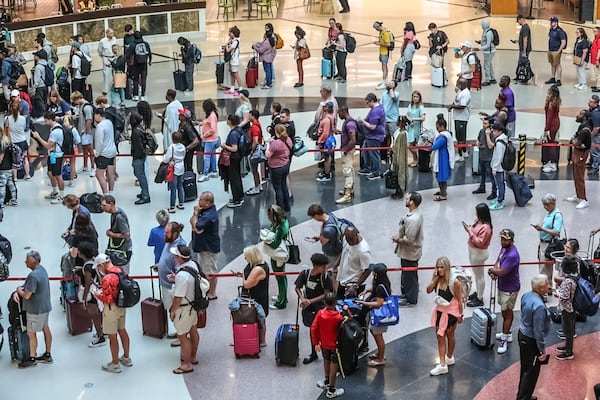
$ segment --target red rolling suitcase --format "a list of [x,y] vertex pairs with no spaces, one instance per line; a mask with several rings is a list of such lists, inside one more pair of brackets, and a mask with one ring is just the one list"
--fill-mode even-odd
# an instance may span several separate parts
[[246,86],[249,88],[254,88],[257,86],[258,76],[258,65],[256,55],[249,60],[247,66],[245,78],[246,82]]
[[83,308],[81,303],[76,299],[67,299],[65,303],[66,305],[67,322],[67,326],[68,330],[71,335],[77,335],[91,331],[92,327],[92,321],[87,311]]
[[472,75],[473,75],[472,82],[471,80],[471,85],[470,89],[473,90],[480,90],[481,88],[481,71],[474,71]]
[[[233,330],[234,352],[237,359],[243,356],[252,356],[258,358],[260,353],[258,326],[258,315],[255,304],[250,299],[244,298],[239,295],[240,309],[231,312],[233,323]],[[241,295],[241,290],[239,287],[238,290]]]
[[[152,292],[152,297],[144,299],[141,303],[142,327],[143,335],[162,339],[167,333],[167,313],[162,300],[155,298],[154,281],[152,277],[153,273],[152,267],[150,267],[150,271]],[[159,296],[161,295],[160,282],[159,284]]]

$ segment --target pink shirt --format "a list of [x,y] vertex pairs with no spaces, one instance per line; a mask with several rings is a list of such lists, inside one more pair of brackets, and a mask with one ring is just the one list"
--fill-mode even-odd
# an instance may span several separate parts
[[216,113],[212,112],[209,116],[202,121],[202,140],[205,142],[216,142],[218,139],[217,118]]
[[290,163],[290,150],[293,146],[291,139],[287,138],[286,144],[280,139],[276,139],[271,142],[267,151],[268,162],[269,168],[277,168],[282,167]]
[[486,250],[489,246],[491,241],[492,235],[492,228],[487,224],[476,221],[470,228],[468,233],[469,237],[468,241],[468,245],[475,248]]

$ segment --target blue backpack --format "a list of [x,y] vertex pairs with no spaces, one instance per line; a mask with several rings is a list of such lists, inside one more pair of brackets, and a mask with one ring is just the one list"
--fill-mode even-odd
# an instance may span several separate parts
[[196,64],[199,64],[201,60],[202,56],[201,50],[194,44],[192,44],[192,45],[194,52],[194,60]]
[[581,314],[589,316],[593,316],[597,313],[600,303],[600,297],[596,295],[594,287],[589,281],[580,276],[577,281],[577,286],[574,298],[573,299],[573,306],[575,310]]

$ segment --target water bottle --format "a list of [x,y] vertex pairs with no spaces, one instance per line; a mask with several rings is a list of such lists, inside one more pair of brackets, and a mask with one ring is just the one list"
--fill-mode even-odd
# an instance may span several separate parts
[[119,307],[123,307],[124,301],[124,294],[122,290],[120,290],[118,294],[117,305]]
[[56,156],[54,152],[51,152],[50,155],[50,164],[56,164]]

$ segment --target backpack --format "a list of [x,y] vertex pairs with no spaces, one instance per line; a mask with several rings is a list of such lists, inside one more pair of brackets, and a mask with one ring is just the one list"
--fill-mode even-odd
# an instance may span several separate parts
[[504,171],[511,171],[514,167],[516,163],[516,150],[514,146],[510,140],[507,142],[503,140],[497,140],[505,145],[505,150],[501,164]]
[[106,115],[108,119],[112,122],[114,129],[114,136],[115,144],[118,144],[121,140],[121,136],[125,130],[125,118],[118,112],[113,112],[114,107],[110,107],[106,109]]
[[12,168],[17,170],[23,168],[24,163],[24,159],[22,149],[18,146],[14,144],[10,144],[10,149],[12,160]]
[[129,308],[134,306],[139,302],[141,295],[140,288],[138,282],[128,276],[128,275],[121,271],[121,272],[108,271],[108,273],[114,274],[118,276],[119,280],[117,297],[115,299],[115,303],[117,307],[124,308]]
[[577,281],[577,286],[573,300],[573,307],[578,313],[589,316],[594,316],[598,310],[600,302],[600,297],[596,295],[593,285],[588,281],[582,277],[579,277]]
[[388,51],[393,51],[395,48],[395,38],[394,34],[390,31],[389,30],[390,36],[390,44],[388,48]]
[[61,147],[62,152],[66,155],[73,155],[74,153],[74,143],[73,128],[68,128],[64,126],[62,126],[63,136],[63,143]]
[[67,82],[68,84],[68,75],[69,77],[68,69],[65,67],[59,67],[57,68],[56,77],[56,82],[59,87],[64,87]]
[[473,72],[480,72],[482,71],[481,62],[479,58],[475,52],[471,52],[467,57],[467,63],[468,61],[468,57],[472,56],[471,55],[475,57],[475,71]]
[[147,155],[153,155],[156,151],[158,149],[158,145],[155,137],[153,133],[148,129],[147,128],[144,132],[144,153]]
[[421,46],[420,42],[416,39],[414,39],[413,44],[415,48],[415,50],[419,50],[421,47]]
[[356,48],[356,39],[349,33],[344,33],[344,36],[346,45],[346,49],[348,53],[354,53],[354,52]]
[[92,213],[104,213],[101,206],[101,202],[102,196],[95,192],[93,193],[86,193],[80,196],[79,200],[81,204],[85,207]]
[[328,225],[334,225],[337,230],[337,235],[336,239],[334,243],[332,243],[333,248],[332,248],[335,254],[341,254],[343,246],[343,240],[345,229],[348,227],[354,227],[355,225],[350,221],[344,218],[336,217],[333,213],[329,213],[329,216],[333,219],[333,223],[328,221]]
[[59,59],[57,52],[57,49],[55,45],[51,45],[51,50],[50,59],[54,64],[58,63]]
[[243,157],[249,155],[252,149],[252,139],[250,135],[249,129],[245,130],[244,129],[240,129],[240,137],[238,145],[238,150],[239,154]]
[[[197,272],[191,268],[186,266],[180,269],[177,273],[184,271],[190,274],[194,277],[194,297],[193,302],[186,298],[186,300],[192,304],[193,309],[197,311],[205,309],[209,306],[208,290],[210,285],[204,274],[201,272]],[[199,270],[200,269],[198,263],[194,261]]]
[[365,129],[364,125],[355,120],[352,121],[355,121],[356,129],[355,135],[356,135],[355,139],[357,145],[362,146],[365,140]]
[[45,74],[44,75],[44,84],[48,87],[53,86],[54,84],[54,73],[50,66],[46,64],[44,67]]
[[493,37],[492,39],[492,43],[495,45],[493,46],[498,46],[500,42],[499,37],[498,31],[497,30],[493,28],[489,28],[490,32],[491,31]]
[[519,60],[516,73],[517,79],[518,82],[525,83],[533,77],[533,73],[531,68],[529,59],[525,57],[521,57]]
[[79,72],[82,77],[86,77],[90,75],[91,71],[91,61],[82,53],[78,54],[74,54],[77,55],[80,59],[80,65]]
[[276,39],[276,49],[280,49],[284,47],[284,42],[282,38],[279,34],[275,33],[274,34],[274,35]]
[[194,62],[197,64],[199,64],[201,60],[202,56],[201,50],[194,44],[192,44],[192,46],[194,53]]
[[472,276],[465,268],[460,266],[456,266],[451,268],[451,274],[448,286],[452,294],[454,295],[454,283],[457,279],[461,287],[463,302],[466,302],[470,293],[472,285]]
[[9,61],[10,63],[9,79],[17,81],[21,75],[25,74],[25,71],[23,66],[17,61],[12,60],[14,61]]
[[148,49],[146,42],[141,41],[143,42],[136,43],[134,48],[135,62],[139,64],[143,64],[147,62],[149,54]]
[[12,258],[12,247],[10,241],[4,236],[0,234],[0,263],[4,263],[8,264],[11,262]]

